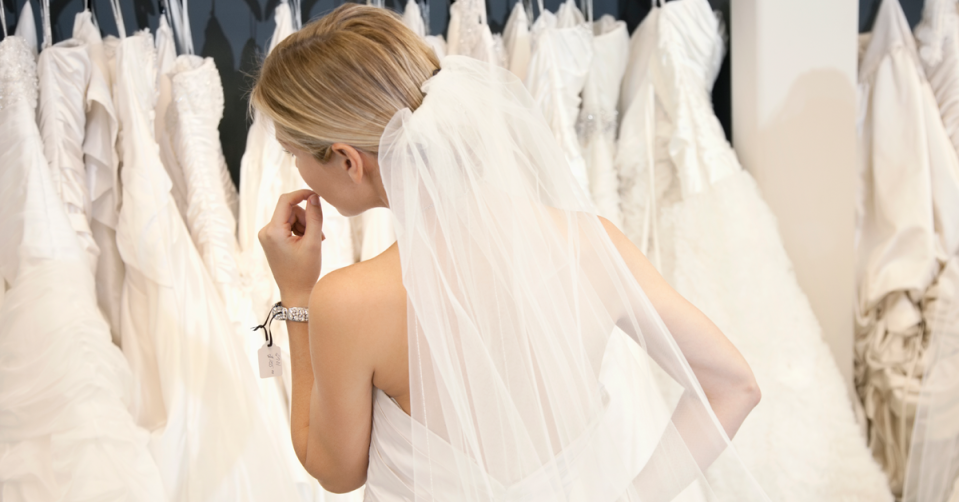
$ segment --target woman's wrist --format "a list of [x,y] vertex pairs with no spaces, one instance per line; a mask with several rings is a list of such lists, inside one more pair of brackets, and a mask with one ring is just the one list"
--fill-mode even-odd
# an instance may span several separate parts
[[281,291],[280,294],[282,306],[288,308],[296,307],[305,308],[309,306],[311,291],[307,291],[287,292]]

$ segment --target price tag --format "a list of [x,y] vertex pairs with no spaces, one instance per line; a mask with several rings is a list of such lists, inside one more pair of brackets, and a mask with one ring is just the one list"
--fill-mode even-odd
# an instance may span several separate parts
[[282,375],[282,369],[281,350],[279,346],[275,344],[269,346],[265,343],[258,351],[259,370],[261,378],[277,377]]

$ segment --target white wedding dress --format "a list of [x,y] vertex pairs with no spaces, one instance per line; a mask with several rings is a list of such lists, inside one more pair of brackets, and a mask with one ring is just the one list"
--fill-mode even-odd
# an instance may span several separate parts
[[64,204],[71,224],[87,257],[91,273],[95,273],[99,250],[91,232],[89,219],[91,204],[87,183],[87,176],[83,156],[83,146],[86,122],[85,110],[86,92],[91,77],[92,65],[85,44],[74,39],[68,39],[45,49],[40,53],[37,65],[39,81],[39,98],[38,121],[44,144],[44,155],[47,160],[54,186]]
[[[956,377],[959,359],[959,258],[954,248],[959,227],[959,193],[959,164],[953,164],[951,170],[941,169],[934,173],[936,191],[933,195],[936,211],[936,230],[946,253],[950,255],[935,282],[924,295],[923,310],[924,332],[928,334],[928,346],[923,356],[922,385],[918,401],[905,474],[903,497],[904,502],[919,502],[929,500],[959,501],[959,427],[953,419],[954,404],[959,398],[959,381]],[[954,150],[959,150],[959,30],[959,4],[953,0],[928,0],[923,7],[923,20],[916,29],[920,58],[930,85],[939,107],[939,113]],[[936,207],[947,203],[949,207]]]
[[503,38],[508,65],[508,69],[512,72],[521,80],[525,80],[531,55],[530,23],[523,2],[517,2],[512,10],[503,30]]
[[171,193],[183,219],[187,219],[187,189],[182,166],[178,163],[167,124],[167,113],[173,101],[171,73],[177,58],[174,33],[165,16],[161,16],[155,39],[155,43],[157,54],[157,98],[154,115],[154,129],[155,137],[160,149],[160,158],[172,182]]
[[274,437],[267,429],[274,426],[266,420],[254,377],[240,341],[214,283],[194,245],[170,194],[171,182],[159,159],[159,150],[153,136],[152,112],[156,95],[155,54],[151,35],[141,32],[120,41],[116,54],[116,103],[121,126],[123,202],[117,234],[119,249],[128,269],[124,283],[122,322],[123,347],[140,382],[137,417],[152,431],[151,448],[163,478],[167,500],[241,501],[294,500],[298,495]]
[[[857,217],[857,296],[855,357],[855,382],[868,420],[870,448],[885,470],[894,495],[902,495],[910,448],[909,441],[929,354],[925,353],[934,330],[940,330],[939,322],[931,318],[934,304],[949,305],[955,300],[938,297],[953,290],[945,277],[941,288],[933,285],[951,257],[959,250],[959,159],[948,132],[955,119],[950,103],[954,90],[950,89],[956,62],[955,47],[939,46],[940,64],[930,65],[933,43],[918,49],[899,3],[886,1],[881,5],[868,45],[861,57],[859,83],[862,99],[859,129],[861,157]],[[955,23],[955,3],[951,15],[939,20]],[[922,36],[929,29],[928,20],[917,31]],[[946,459],[940,459],[937,468],[946,466]]]
[[[677,0],[653,9],[634,34],[620,106],[623,111],[616,163],[621,177],[625,233],[646,251],[672,286],[713,320],[744,355],[755,375],[764,397],[741,426],[733,442],[747,467],[774,501],[888,501],[892,499],[881,471],[870,456],[853,415],[846,388],[808,302],[798,284],[776,228],[775,217],[763,200],[754,179],[741,167],[711,107],[710,91],[722,60],[723,44],[718,20],[706,0]],[[737,500],[731,493],[735,488],[719,469],[709,478],[721,500]]]
[[487,23],[487,18],[485,0],[458,0],[450,6],[447,44],[446,49],[446,55],[464,55],[499,66],[501,62],[500,54],[496,48],[493,36]]
[[596,205],[598,214],[608,219],[617,226],[621,225],[618,175],[614,165],[617,126],[616,109],[622,78],[625,71],[628,55],[629,35],[625,23],[607,15],[592,24],[593,34],[593,58],[582,93],[582,108],[576,125],[587,171],[592,198]]
[[84,43],[92,65],[85,98],[86,124],[83,140],[83,154],[90,201],[90,229],[99,252],[96,268],[96,289],[99,306],[110,325],[113,341],[120,345],[120,300],[123,282],[124,266],[116,244],[116,227],[118,220],[120,198],[119,173],[119,160],[116,149],[118,123],[113,101],[111,77],[103,42],[98,28],[93,24],[91,11],[84,11],[76,15],[72,36]]
[[580,96],[586,81],[593,56],[592,35],[572,0],[566,0],[555,15],[548,11],[543,11],[531,29],[532,51],[527,74],[524,82],[540,108],[564,153],[577,180],[586,192],[590,193],[589,178],[576,130],[576,123],[579,116]]
[[51,178],[35,116],[37,100],[36,62],[25,40],[11,35],[0,41],[0,167],[0,229],[5,237],[0,242],[0,273],[11,286],[0,306],[0,425],[0,492],[5,502],[102,501],[163,501],[161,477],[148,449],[149,434],[135,424],[127,407],[131,404],[132,376],[120,350],[111,342],[110,329],[98,310],[92,269]]

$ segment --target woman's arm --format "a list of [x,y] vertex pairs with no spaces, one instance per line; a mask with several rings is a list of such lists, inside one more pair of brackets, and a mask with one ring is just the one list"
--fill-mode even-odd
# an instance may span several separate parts
[[363,330],[356,327],[357,300],[361,300],[355,286],[334,271],[317,283],[309,300],[310,320],[308,327],[301,323],[289,323],[293,379],[291,430],[294,449],[305,469],[327,490],[334,493],[345,493],[359,488],[366,480],[372,421],[372,369],[368,355],[360,342]]
[[[259,238],[281,293],[281,301],[285,307],[310,307],[310,323],[287,322],[290,344],[293,387],[292,394],[291,433],[294,449],[301,463],[329,492],[342,493],[358,488],[365,482],[372,418],[372,365],[364,350],[365,334],[371,332],[355,320],[364,307],[361,291],[340,273],[331,273],[318,282],[322,239],[322,213],[317,196],[308,189],[281,195],[272,221],[260,231]],[[309,201],[305,209],[297,205],[305,200]]]
[[[750,411],[757,405],[760,399],[760,391],[750,368],[741,354],[719,329],[701,312],[673,289],[662,277],[638,248],[614,225],[604,218],[600,218],[608,234],[630,270],[641,286],[672,335],[699,382],[717,418],[730,438],[734,436]],[[654,360],[661,359],[668,348],[649,344],[646,349]],[[706,466],[712,459],[697,459],[707,461]],[[664,365],[668,372],[670,365]]]

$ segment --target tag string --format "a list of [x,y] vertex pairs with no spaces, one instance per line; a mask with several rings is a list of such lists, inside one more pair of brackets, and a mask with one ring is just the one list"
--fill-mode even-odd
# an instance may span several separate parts
[[281,302],[277,302],[270,310],[266,319],[263,324],[250,328],[254,332],[260,329],[263,329],[265,334],[265,340],[268,347],[273,347],[273,339],[270,327],[273,319],[276,317],[277,307],[281,306]]

